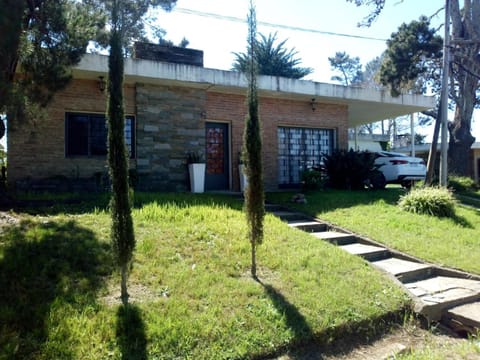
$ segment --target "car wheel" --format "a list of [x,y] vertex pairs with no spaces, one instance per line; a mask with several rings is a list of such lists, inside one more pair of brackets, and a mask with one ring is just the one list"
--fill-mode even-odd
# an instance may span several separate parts
[[372,189],[379,190],[384,189],[386,186],[386,180],[384,174],[379,171],[375,171],[370,177],[370,185]]

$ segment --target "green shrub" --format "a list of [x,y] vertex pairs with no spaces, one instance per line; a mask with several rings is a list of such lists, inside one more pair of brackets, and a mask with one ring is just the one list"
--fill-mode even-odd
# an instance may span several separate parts
[[349,151],[345,150],[336,150],[330,155],[325,155],[325,167],[328,179],[328,185],[333,188],[340,189],[360,190],[364,188],[365,184],[368,180],[374,167],[374,154],[367,151],[355,151],[351,149]]
[[448,183],[449,187],[455,191],[459,192],[466,191],[474,191],[478,188],[477,187],[474,180],[472,178],[465,176],[449,175],[448,179]]
[[304,191],[309,190],[318,190],[323,188],[324,186],[325,180],[324,176],[321,171],[314,169],[307,169],[309,170],[305,170],[302,174],[302,188]]
[[417,188],[412,190],[408,193],[400,198],[398,204],[401,209],[407,211],[419,214],[426,214],[441,217],[448,217],[450,218],[455,216],[455,206],[456,202],[451,191],[445,188],[435,187],[425,187],[423,188]]

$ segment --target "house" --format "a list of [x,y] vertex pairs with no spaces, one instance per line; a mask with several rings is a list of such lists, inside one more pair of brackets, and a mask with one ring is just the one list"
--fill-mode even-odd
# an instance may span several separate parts
[[[204,153],[207,165],[205,185],[207,191],[218,190],[238,191],[239,187],[239,165],[246,109],[246,79],[242,73],[203,68],[203,52],[189,49],[176,49],[177,55],[157,45],[149,45],[125,61],[125,103],[126,123],[125,135],[130,158],[130,167],[138,178],[138,188],[143,190],[174,191],[188,191],[186,155],[190,150]],[[258,76],[258,85],[260,113],[262,129],[265,189],[271,191],[300,184],[302,170],[321,161],[323,155],[337,148],[347,148],[349,127],[432,108],[435,104],[433,98],[415,95],[406,95],[396,98],[389,97],[388,92],[270,76]],[[8,182],[11,187],[28,189],[34,186],[58,186],[59,179],[76,184],[98,184],[106,172],[106,137],[105,114],[107,99],[103,80],[108,74],[108,56],[86,54],[73,73],[73,79],[69,86],[56,94],[46,110],[48,115],[44,120],[34,120],[28,124],[17,124],[8,128]]]

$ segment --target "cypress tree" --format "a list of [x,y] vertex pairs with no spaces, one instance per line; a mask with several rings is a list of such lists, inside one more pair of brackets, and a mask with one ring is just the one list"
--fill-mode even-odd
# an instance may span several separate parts
[[116,262],[121,271],[121,298],[124,305],[128,305],[127,279],[129,270],[133,257],[133,251],[135,247],[135,240],[129,195],[128,166],[128,159],[124,133],[125,123],[123,86],[124,82],[124,49],[137,36],[145,36],[142,18],[150,7],[160,6],[167,11],[171,10],[177,0],[84,0],[93,5],[104,6],[111,17],[111,27],[109,39],[110,52],[109,57],[108,91],[109,95],[107,108],[108,130],[108,157],[109,169],[112,186],[110,203],[112,223],[111,238]]
[[119,20],[120,6],[119,1],[113,1],[112,12],[112,29],[110,39],[108,90],[109,94],[107,110],[108,126],[108,159],[111,182],[112,182],[110,207],[112,220],[111,238],[116,261],[121,271],[121,298],[123,305],[128,303],[127,281],[128,271],[133,255],[135,240],[129,197],[128,170],[128,161],[124,133],[125,122],[123,86],[124,76],[123,31]]
[[251,245],[251,274],[254,279],[257,279],[256,266],[256,247],[263,242],[263,222],[265,213],[264,204],[264,192],[263,179],[262,156],[261,126],[258,112],[257,75],[257,62],[255,54],[256,42],[256,19],[255,8],[251,0],[248,18],[248,40],[249,64],[246,75],[248,80],[247,99],[248,112],[246,117],[243,142],[244,146],[244,152],[243,156],[246,168],[246,173],[248,180],[248,185],[245,191],[245,209],[249,230],[248,234]]

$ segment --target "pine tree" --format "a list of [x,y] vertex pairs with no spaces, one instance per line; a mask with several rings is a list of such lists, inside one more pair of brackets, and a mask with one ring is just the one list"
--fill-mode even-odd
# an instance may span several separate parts
[[258,103],[257,84],[256,80],[257,74],[257,66],[255,54],[255,49],[257,45],[256,36],[256,20],[255,9],[251,0],[248,21],[249,30],[248,35],[248,43],[249,59],[247,71],[248,85],[247,100],[248,112],[245,124],[244,137],[244,152],[243,156],[246,168],[246,173],[248,180],[248,185],[245,191],[245,208],[247,220],[249,228],[249,238],[251,245],[251,274],[254,279],[257,279],[256,250],[257,246],[261,244],[263,240],[263,222],[265,213],[264,204],[264,189],[263,180],[262,157],[261,125],[259,116]]
[[[103,18],[94,8],[82,4],[75,0],[61,0],[57,1],[39,0],[0,0],[0,113],[8,113],[9,128],[13,130],[15,122],[28,118],[28,114],[38,117],[38,109],[48,103],[55,91],[61,89],[67,85],[71,78],[71,67],[77,64],[86,50],[88,43],[103,26]],[[20,64],[22,76],[16,76]]]

